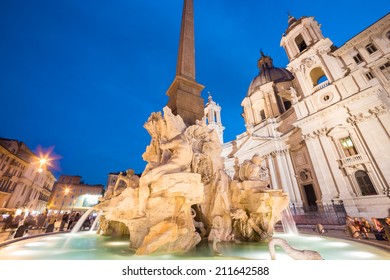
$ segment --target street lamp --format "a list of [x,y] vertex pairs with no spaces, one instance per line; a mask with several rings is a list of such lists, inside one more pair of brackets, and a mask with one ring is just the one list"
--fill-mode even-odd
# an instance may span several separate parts
[[59,212],[58,214],[60,215],[62,208],[66,199],[68,192],[69,194],[70,188],[68,187],[66,187],[64,191],[65,195],[62,201],[61,208],[60,206]]

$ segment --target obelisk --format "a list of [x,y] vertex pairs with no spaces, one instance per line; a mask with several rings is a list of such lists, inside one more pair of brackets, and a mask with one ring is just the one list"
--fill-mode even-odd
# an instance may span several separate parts
[[194,32],[194,23],[193,0],[184,0],[179,46],[178,54],[178,58],[175,78],[171,85],[167,91],[169,98],[167,106],[172,110],[173,114],[181,116],[186,124],[187,125],[195,124],[196,120],[201,120],[204,115],[204,101],[200,94],[204,87],[204,86],[196,82],[195,77],[195,55]]

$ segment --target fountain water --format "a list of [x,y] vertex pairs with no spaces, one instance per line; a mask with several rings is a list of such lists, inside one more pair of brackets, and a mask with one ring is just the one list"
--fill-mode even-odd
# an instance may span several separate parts
[[96,209],[92,208],[88,210],[80,217],[80,218],[75,225],[71,231],[71,233],[76,233],[80,230],[82,226],[85,221],[93,211],[96,211],[94,210]]
[[[271,259],[267,243],[263,242],[243,242],[239,243],[229,242],[224,242],[218,243],[218,250],[221,255],[217,256],[212,248],[212,243],[203,243],[194,250],[184,253],[176,254],[152,255],[136,256],[133,251],[129,250],[129,243],[127,239],[112,238],[107,236],[101,236],[87,231],[83,231],[73,234],[66,233],[23,240],[6,246],[0,247],[0,260],[113,260],[201,260],[210,259],[217,260],[236,259],[269,260]],[[290,245],[295,248],[309,248],[312,250],[318,251],[325,260],[390,260],[390,255],[389,251],[350,240],[344,240],[322,236],[305,235],[303,234],[296,236],[277,233],[275,236],[287,240]],[[277,247],[276,250],[276,260],[291,260],[287,253]],[[63,246],[65,242],[67,246]]]
[[97,229],[98,224],[99,226],[100,220],[101,215],[102,217],[103,212],[101,211],[100,210],[94,221],[91,227],[90,226],[90,231],[96,231]]
[[283,226],[284,232],[288,234],[292,234],[296,235],[299,234],[297,227],[292,215],[291,211],[289,207],[287,207],[283,212],[282,210],[281,221]]

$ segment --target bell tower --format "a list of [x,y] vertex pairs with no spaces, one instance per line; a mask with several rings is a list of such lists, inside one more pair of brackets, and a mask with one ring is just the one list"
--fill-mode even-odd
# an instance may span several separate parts
[[304,97],[314,94],[321,89],[330,85],[336,80],[340,79],[344,75],[341,62],[331,54],[334,49],[333,43],[330,39],[323,36],[319,23],[312,17],[302,17],[298,20],[289,14],[288,19],[288,27],[282,37],[280,45],[285,49],[289,62],[287,69],[294,73],[297,80],[301,88]]
[[215,102],[212,98],[211,94],[209,92],[208,102],[205,107],[204,110],[204,116],[206,125],[210,128],[215,130],[217,133],[221,144],[223,144],[223,132],[225,128],[222,124],[221,117],[221,106]]
[[180,115],[183,119],[186,125],[190,125],[195,124],[196,120],[201,121],[204,115],[204,101],[200,94],[204,87],[204,86],[196,82],[195,77],[195,55],[194,32],[194,25],[193,0],[184,0],[179,46],[175,79],[167,91],[169,98],[167,106],[171,109],[173,114]]

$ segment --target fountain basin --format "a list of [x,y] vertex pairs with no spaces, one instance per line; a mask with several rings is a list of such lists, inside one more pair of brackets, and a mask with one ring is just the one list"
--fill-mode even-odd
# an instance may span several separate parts
[[[23,240],[4,246],[0,248],[0,260],[149,260],[174,260],[197,259],[201,260],[208,259],[218,260],[227,259],[241,259],[270,260],[267,243],[240,243],[226,242],[217,244],[223,256],[215,256],[210,244],[206,242],[198,245],[196,248],[186,253],[176,254],[137,256],[134,255],[135,251],[129,249],[129,240],[97,235],[95,232],[80,232],[51,235]],[[390,251],[373,246],[364,244],[354,241],[314,235],[291,235],[278,233],[274,235],[287,240],[290,245],[298,249],[305,249],[318,251],[325,260],[390,260]],[[276,260],[282,260],[292,259],[278,247],[276,250]]]

